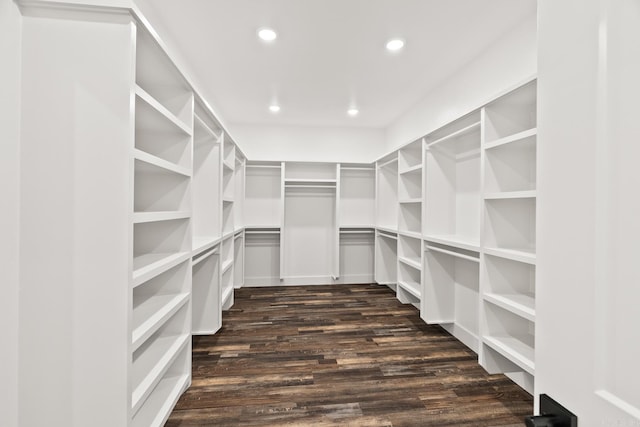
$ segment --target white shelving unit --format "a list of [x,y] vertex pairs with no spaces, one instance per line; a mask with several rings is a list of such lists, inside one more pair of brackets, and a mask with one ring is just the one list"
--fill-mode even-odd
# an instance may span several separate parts
[[280,250],[280,274],[284,284],[316,284],[329,283],[339,278],[339,240],[338,211],[339,207],[338,180],[338,165],[333,163],[308,163],[288,162],[283,166],[282,207],[282,218]]
[[534,81],[507,94],[487,105],[483,110],[484,198],[483,255],[481,265],[481,331],[482,343],[479,362],[491,373],[504,373],[530,393],[534,392],[535,358],[535,286],[536,234],[536,82]]
[[376,162],[376,227],[397,231],[398,227],[398,159],[396,151]]
[[282,162],[247,162],[246,167],[244,209],[244,222],[247,228],[267,228],[280,227],[282,213],[281,208]]
[[235,233],[234,238],[234,270],[233,287],[236,289],[241,288],[244,284],[244,259],[245,253],[244,246],[245,232],[242,230],[240,230]]
[[425,239],[442,244],[468,250],[478,250],[480,245],[481,181],[481,156],[480,111],[470,114],[442,128],[426,137],[425,180],[425,213],[422,226]]
[[221,245],[220,265],[221,277],[221,294],[222,310],[228,310],[233,306],[234,300],[234,282],[235,278],[234,273],[234,258],[235,254],[234,245],[234,236],[233,233],[223,239]]
[[398,237],[397,233],[389,230],[384,230],[376,228],[375,251],[375,281],[379,284],[386,285],[395,290],[398,279],[398,264],[397,260],[398,252],[397,244]]
[[[202,169],[197,169],[197,176],[193,173],[194,139],[194,96],[190,87],[157,42],[144,28],[138,26],[136,42],[135,128],[134,169],[132,307],[131,320],[131,368],[130,425],[144,425],[151,416],[162,423],[167,418],[179,395],[190,382],[192,272],[190,265],[192,248],[191,197],[192,177],[200,182]],[[159,385],[170,383],[172,392],[168,393]]]
[[421,308],[421,316],[428,324],[440,324],[448,331],[475,352],[479,352],[479,272],[480,254],[478,253],[425,240],[424,277],[424,295]]
[[339,221],[340,227],[347,228],[372,228],[375,224],[375,167],[370,164],[347,164],[343,163],[339,165],[340,175],[340,190]]
[[244,283],[248,286],[272,286],[280,284],[280,227],[247,227],[245,231],[245,272]]

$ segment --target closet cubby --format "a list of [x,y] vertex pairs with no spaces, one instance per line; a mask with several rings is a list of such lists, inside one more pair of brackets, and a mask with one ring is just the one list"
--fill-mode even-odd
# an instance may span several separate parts
[[407,202],[422,202],[422,183],[423,179],[422,174],[422,167],[408,171],[400,173],[398,179],[399,179],[398,188],[398,198],[400,203]]
[[235,234],[234,239],[234,252],[233,256],[234,270],[234,275],[233,284],[235,289],[242,287],[244,283],[244,248],[244,240],[245,236],[243,231],[240,231]]
[[222,303],[222,309],[226,310],[230,309],[234,302],[234,280],[233,263],[232,261],[227,264],[223,264],[221,276],[221,288],[222,295],[221,299]]
[[426,138],[425,169],[424,183],[425,187],[425,212],[422,230],[425,238],[444,244],[461,248],[475,250],[479,249],[480,233],[481,195],[481,165],[480,114],[476,112],[444,127]]
[[244,194],[245,190],[245,168],[246,160],[240,151],[241,150],[236,149],[236,163],[234,171],[234,231],[238,231],[242,229],[244,224],[244,217],[243,213],[244,209],[244,202],[245,198]]
[[398,237],[396,233],[389,232],[380,230],[376,230],[375,265],[375,281],[380,284],[396,286],[397,281],[397,241]]
[[220,246],[217,245],[193,257],[192,268],[192,334],[197,335],[209,335],[214,333],[220,329],[222,322],[220,300],[221,296],[220,277]]
[[485,228],[485,235],[484,239],[485,251],[490,254],[528,263],[535,263],[536,201],[535,198],[519,198],[515,199],[493,199],[485,201],[485,212],[484,216]]
[[244,214],[244,222],[248,228],[279,227],[281,219],[281,187],[282,171],[280,162],[247,162],[246,166],[245,183]]
[[134,167],[134,213],[141,213],[179,211],[189,211],[191,207],[190,192],[190,174],[175,172],[148,162],[144,160],[144,156],[138,157],[136,155]]
[[236,156],[236,150],[235,146],[228,136],[229,135],[225,135],[223,142],[223,167],[231,171],[235,170]]
[[222,132],[215,121],[207,115],[201,106],[199,115],[194,116],[193,172],[192,183],[192,193],[193,251],[198,252],[212,246],[221,238],[221,219],[220,206],[221,202],[220,183],[221,136]]
[[508,143],[495,146],[489,148],[485,147],[484,190],[485,198],[514,197],[530,195],[535,195],[536,185],[536,135],[533,130],[528,136]]
[[440,324],[457,338],[474,351],[478,353],[479,321],[479,269],[480,257],[479,252],[466,250],[429,241],[425,241],[424,280],[424,292],[421,309],[421,316],[425,322],[432,324]]
[[398,233],[409,234],[417,238],[421,238],[422,210],[422,203],[419,201],[414,201],[410,202],[400,202],[399,206],[398,223]]
[[422,138],[403,147],[398,150],[398,172],[401,174],[421,169],[423,161],[422,157],[423,151]]
[[375,170],[372,165],[352,164],[340,164],[340,200],[339,223],[341,227],[372,227],[375,223]]
[[422,294],[421,274],[421,270],[417,268],[412,264],[405,262],[403,258],[398,258],[397,281],[396,295],[399,301],[405,304],[412,304],[419,308]]
[[235,179],[234,169],[228,168],[225,163],[223,168],[222,181],[222,192],[224,201],[233,201],[235,196]]
[[422,243],[420,239],[403,235],[398,235],[398,243],[397,247],[399,260],[418,269],[422,269]]
[[222,230],[223,238],[234,232],[234,222],[233,224],[234,216],[233,209],[234,202],[231,200],[223,200],[222,209]]
[[375,232],[373,228],[340,228],[339,257],[339,274],[341,283],[371,283],[374,279],[374,244]]
[[536,128],[536,93],[537,85],[535,80],[501,97],[484,107],[484,140],[485,144],[498,144],[515,139],[519,139],[525,134]]
[[181,350],[185,348],[190,341],[190,335],[188,329],[189,304],[184,304],[179,310],[133,352],[132,363],[132,410],[134,414],[139,410],[143,403],[149,396],[157,384],[161,381],[162,377],[169,369],[174,361],[179,357]]
[[162,326],[174,313],[184,305],[188,303],[190,291],[190,274],[188,262],[183,262],[134,288],[132,294],[132,330],[131,339],[133,350],[135,350],[144,343],[146,339]]
[[[535,374],[535,327],[533,322],[491,303],[487,302],[484,306],[484,330],[482,338],[486,352],[483,356],[483,365],[490,373],[523,371],[531,375]],[[491,351],[499,353],[506,361],[494,357]],[[518,368],[514,369],[514,363]]]
[[483,299],[530,321],[535,321],[535,269],[533,265],[485,254],[482,271],[484,283]]
[[249,286],[261,286],[276,285],[280,283],[280,231],[279,227],[267,228],[254,228],[253,227],[245,229],[245,284]]
[[397,231],[398,227],[398,161],[397,154],[385,157],[376,163],[377,182],[376,213],[376,226]]
[[131,423],[132,427],[160,427],[164,425],[180,396],[190,383],[191,361],[191,343],[187,339],[187,344],[179,350],[170,366],[166,370],[149,395],[146,399],[143,406],[134,414]]

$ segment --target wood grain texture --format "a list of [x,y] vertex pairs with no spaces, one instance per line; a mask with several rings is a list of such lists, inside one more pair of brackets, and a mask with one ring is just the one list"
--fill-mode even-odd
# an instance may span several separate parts
[[488,375],[477,363],[477,355],[439,327],[424,324],[414,306],[399,304],[390,288],[376,285],[329,285],[319,286],[244,288],[237,290],[234,308],[224,314],[222,331],[213,336],[193,337],[193,379],[191,388],[182,396],[168,421],[166,426],[404,426],[509,427],[523,425],[523,417],[533,412],[532,397],[502,375]]

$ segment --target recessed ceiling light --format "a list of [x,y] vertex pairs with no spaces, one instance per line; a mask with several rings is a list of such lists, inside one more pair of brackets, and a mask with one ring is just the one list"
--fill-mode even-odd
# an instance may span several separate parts
[[359,111],[357,108],[350,108],[347,112],[348,115],[353,117],[354,116],[358,115]]
[[269,106],[269,110],[273,113],[278,113],[280,110],[280,106],[279,106],[275,104]]
[[402,39],[398,38],[396,39],[392,39],[387,42],[386,47],[389,51],[398,51],[404,47],[405,43],[406,42]]
[[277,34],[273,29],[267,28],[260,28],[257,33],[259,38],[263,40],[264,41],[270,42],[276,39],[277,38]]

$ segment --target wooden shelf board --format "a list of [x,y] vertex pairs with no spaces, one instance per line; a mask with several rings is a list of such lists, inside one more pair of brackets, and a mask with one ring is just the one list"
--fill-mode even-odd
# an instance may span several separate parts
[[532,198],[536,198],[536,190],[527,190],[525,191],[519,191],[499,192],[487,193],[483,196],[485,200],[494,200],[513,199]]
[[185,211],[160,211],[156,212],[135,212],[133,215],[133,223],[137,224],[142,223],[165,221],[183,219],[187,219],[191,217],[191,212]]
[[189,300],[189,293],[179,293],[181,294],[163,295],[150,298],[133,310],[133,323],[134,327],[132,333],[132,350],[135,351],[147,339],[156,331]]
[[190,380],[190,373],[183,373],[185,374],[164,377],[154,389],[152,393],[132,420],[132,427],[161,427],[165,423],[183,391],[188,387]]
[[[169,122],[178,130],[189,136],[192,136],[192,130],[183,122],[179,119],[171,112],[142,88],[136,85],[135,90],[136,96],[157,113],[164,117]],[[135,111],[137,115],[140,111]]]
[[140,166],[136,165],[136,172],[146,172],[150,173],[159,172],[169,172],[181,175],[187,177],[191,177],[192,175],[191,170],[148,153],[139,149],[134,149],[134,159],[151,166],[145,167],[141,165]]
[[517,142],[522,141],[530,137],[537,135],[537,128],[532,128],[527,130],[511,135],[501,138],[497,140],[485,143],[484,148],[486,150],[492,149],[501,146],[508,144]]
[[503,258],[521,262],[534,265],[536,264],[536,255],[534,249],[512,249],[489,247],[485,247],[483,250],[484,253],[490,255]]
[[535,322],[535,299],[533,296],[524,294],[508,294],[486,293],[485,292],[484,297],[485,300],[498,306],[530,321]]
[[442,235],[426,234],[421,237],[427,241],[448,246],[455,247],[460,249],[472,251],[479,252],[480,248],[479,240],[472,240],[467,237],[463,236],[453,235]]
[[497,352],[520,367],[531,375],[535,375],[535,366],[534,359],[535,351],[533,345],[534,339],[532,335],[523,335],[521,336],[483,336],[483,342]]
[[132,286],[135,287],[166,271],[175,266],[189,259],[191,252],[186,252],[168,253],[154,253],[141,255],[134,257],[133,264],[133,269]]
[[153,389],[160,381],[171,365],[176,359],[179,353],[186,345],[190,337],[190,333],[177,336],[164,337],[157,339],[152,348],[147,349],[134,363],[132,379],[134,385],[134,389],[132,393],[132,412],[136,413],[151,393]]

